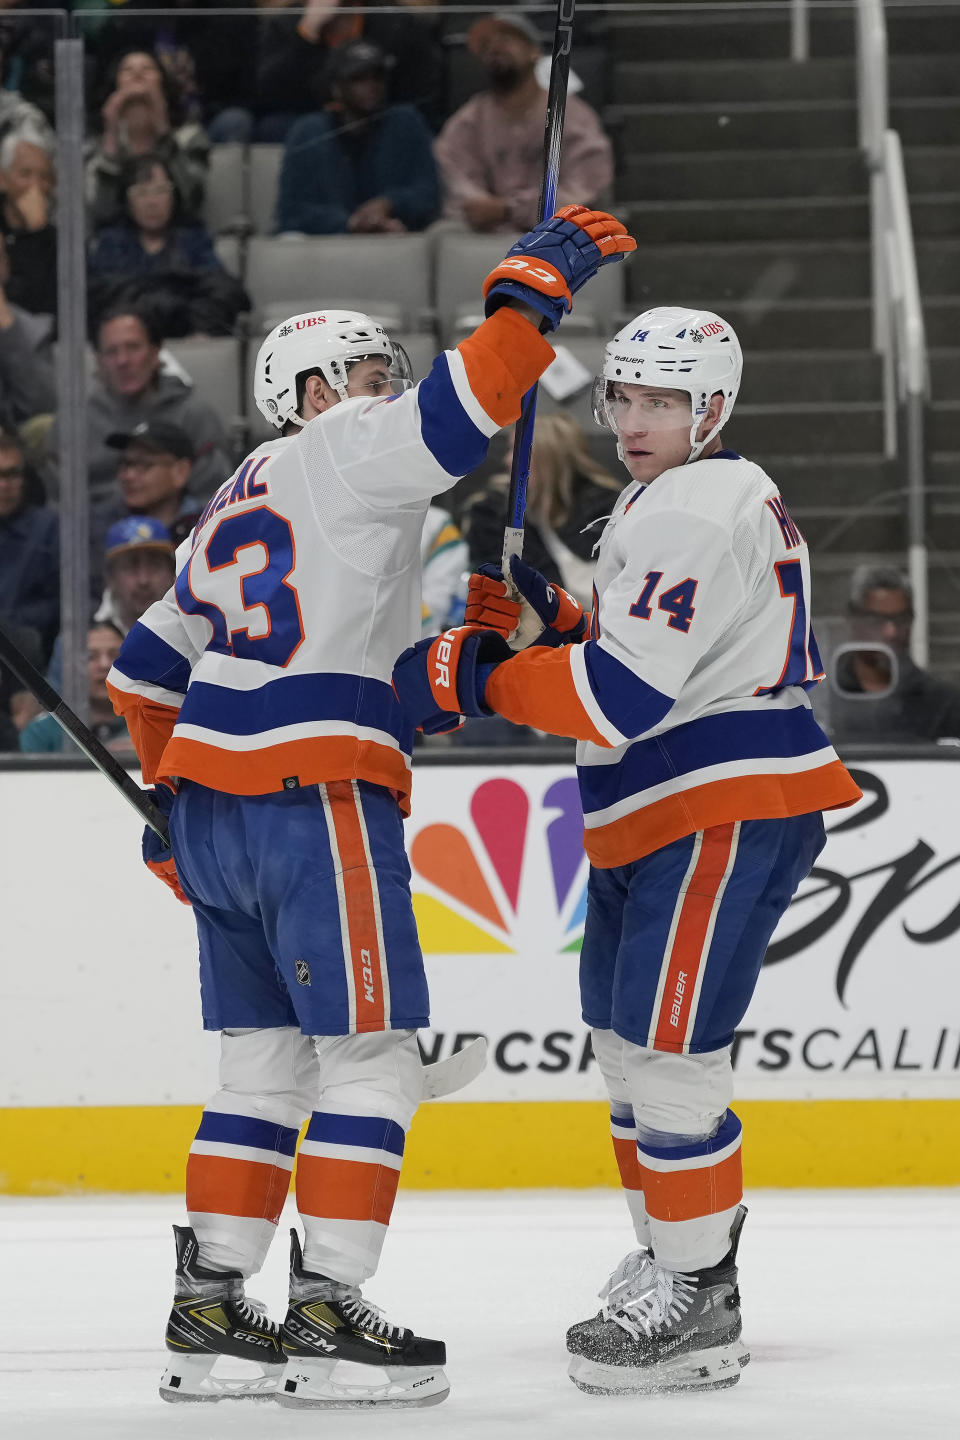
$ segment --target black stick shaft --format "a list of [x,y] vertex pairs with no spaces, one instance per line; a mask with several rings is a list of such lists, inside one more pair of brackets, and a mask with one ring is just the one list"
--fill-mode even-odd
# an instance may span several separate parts
[[[547,102],[544,141],[544,161],[538,216],[540,221],[555,212],[572,45],[575,0],[558,0]],[[534,429],[538,387],[536,383],[525,395],[515,433],[502,561],[503,572],[508,579],[510,556],[522,553],[524,520]]]
[[89,729],[25,656],[0,626],[0,658],[92,762],[119,791],[165,844],[170,843],[166,816],[134,781],[116,758]]

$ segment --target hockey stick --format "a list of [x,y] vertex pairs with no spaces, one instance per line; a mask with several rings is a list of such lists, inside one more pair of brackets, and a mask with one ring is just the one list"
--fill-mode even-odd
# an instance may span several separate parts
[[[575,0],[558,0],[546,113],[544,143],[544,165],[538,215],[539,222],[555,212],[572,43]],[[524,397],[520,417],[515,428],[508,505],[501,566],[504,575],[509,581],[511,556],[522,554],[527,490],[535,420],[538,387],[535,383]]]
[[471,1040],[465,1047],[445,1059],[423,1066],[423,1100],[437,1099],[460,1090],[479,1076],[486,1064],[488,1044],[484,1036]]
[[155,832],[165,845],[170,844],[166,817],[145,792],[131,778],[124,767],[90,730],[24,655],[0,625],[0,658],[92,762],[137,812],[143,821]]

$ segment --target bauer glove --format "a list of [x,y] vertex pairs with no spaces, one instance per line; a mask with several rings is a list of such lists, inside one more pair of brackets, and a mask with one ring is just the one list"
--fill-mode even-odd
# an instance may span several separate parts
[[494,713],[484,704],[484,691],[490,675],[499,663],[510,658],[512,653],[503,636],[493,630],[467,625],[450,629],[439,636],[426,638],[403,652],[396,661],[392,678],[393,688],[408,717],[427,735],[451,728],[449,723],[451,716],[481,717]]
[[[147,868],[169,887],[181,903],[188,905],[192,904],[181,888],[172,851],[160,838],[149,824],[144,830],[142,840],[142,856]],[[148,793],[156,806],[169,818],[176,793],[164,784],[158,784]]]
[[483,565],[470,577],[465,616],[467,623],[493,628],[507,639],[514,651],[532,645],[555,646],[582,641],[586,632],[587,622],[582,606],[560,586],[553,584],[517,556],[510,558],[511,585],[506,582],[499,566]]
[[636,249],[636,242],[621,223],[608,213],[572,205],[564,207],[549,219],[542,221],[520,239],[487,277],[483,286],[486,316],[491,315],[511,298],[518,299],[532,306],[543,315],[550,330],[556,330],[564,314],[570,312],[573,295],[594,276],[602,265],[622,260],[626,254]]

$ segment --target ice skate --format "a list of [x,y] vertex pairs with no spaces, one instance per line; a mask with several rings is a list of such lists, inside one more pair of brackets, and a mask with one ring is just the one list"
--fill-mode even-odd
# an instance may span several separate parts
[[731,1229],[731,1248],[717,1265],[690,1275],[660,1267],[649,1249],[630,1252],[601,1291],[604,1306],[597,1317],[573,1326],[567,1333],[567,1348],[572,1356],[568,1373],[579,1389],[596,1394],[641,1394],[668,1391],[720,1389],[735,1385],[750,1357],[742,1342],[736,1255],[746,1209],[740,1206]]
[[[192,1228],[174,1226],[177,1256],[175,1295],[166,1333],[166,1348],[173,1353],[160,1383],[160,1397],[171,1402],[208,1402],[226,1399],[273,1399],[285,1362],[278,1325],[268,1319],[261,1304],[244,1296],[244,1278],[237,1273],[208,1271],[197,1263],[198,1244]],[[227,1367],[235,1374],[215,1376],[212,1372],[220,1356],[252,1363],[255,1371],[237,1363]]]
[[352,1408],[362,1406],[423,1406],[441,1403],[450,1391],[443,1367],[446,1357],[444,1342],[419,1337],[386,1321],[377,1308],[363,1299],[359,1289],[304,1270],[302,1253],[297,1233],[291,1230],[290,1305],[282,1327],[283,1347],[289,1362],[276,1396],[281,1404],[293,1408]]

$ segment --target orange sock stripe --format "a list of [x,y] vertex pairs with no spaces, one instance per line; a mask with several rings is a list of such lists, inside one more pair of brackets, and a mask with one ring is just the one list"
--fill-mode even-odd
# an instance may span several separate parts
[[337,781],[326,786],[339,854],[345,899],[349,950],[353,971],[357,1026],[365,1032],[384,1026],[383,964],[378,933],[373,888],[375,878],[370,869],[357,807],[360,801],[350,781]]
[[519,419],[523,396],[553,361],[554,349],[530,322],[510,308],[501,308],[458,345],[471,392],[486,414],[500,427]]
[[612,1137],[613,1147],[622,1185],[625,1190],[638,1191],[643,1189],[643,1179],[635,1141]]
[[387,1225],[390,1219],[399,1181],[399,1171],[388,1166],[320,1157],[301,1154],[298,1158],[296,1192],[298,1211],[312,1217],[376,1222]]
[[716,1164],[693,1169],[670,1171],[653,1170],[640,1163],[642,1183],[648,1215],[653,1219],[663,1221],[681,1221],[700,1218],[733,1208],[741,1201],[743,1193],[741,1151],[739,1146],[735,1153]]
[[610,744],[595,727],[577,693],[570,667],[571,646],[560,648],[535,647],[519,653],[496,668],[490,677],[485,692],[486,703],[499,714],[517,724],[526,724],[551,734],[591,741],[605,748],[610,748]]
[[283,1207],[290,1184],[290,1170],[263,1163],[192,1153],[188,1157],[186,1172],[186,1204],[188,1211],[267,1219],[276,1225]]

